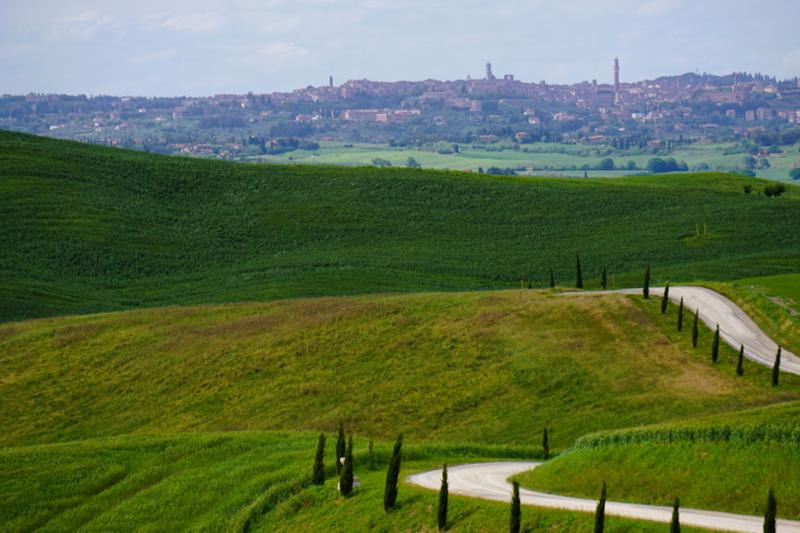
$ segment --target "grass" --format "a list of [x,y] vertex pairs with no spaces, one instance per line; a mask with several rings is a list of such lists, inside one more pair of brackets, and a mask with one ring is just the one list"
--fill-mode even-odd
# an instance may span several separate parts
[[674,332],[674,316],[661,317],[658,301],[617,295],[573,296],[547,291],[514,291],[372,296],[283,301],[270,303],[155,309],[77,317],[43,319],[0,326],[0,394],[6,406],[0,413],[0,445],[49,442],[134,433],[240,430],[333,430],[342,419],[359,434],[390,439],[400,430],[414,440],[539,445],[542,427],[550,427],[553,449],[566,448],[575,438],[589,432],[728,411],[800,398],[800,377],[786,375],[779,390],[770,387],[770,369],[750,364],[743,379],[735,376],[735,352],[723,345],[718,365],[710,364],[711,331],[702,331],[698,351],[692,352],[689,332]]
[[800,414],[800,402],[786,404],[628,430],[595,434],[580,439],[575,447],[552,461],[521,477],[523,485],[545,491],[580,496],[591,496],[602,481],[608,481],[610,499],[666,505],[678,496],[684,506],[749,514],[764,514],[767,490],[774,487],[779,503],[779,515],[788,518],[800,518],[800,455],[800,426],[797,422]]
[[[518,287],[520,277],[544,287],[551,267],[560,283],[571,283],[575,252],[581,253],[589,286],[594,286],[603,266],[608,267],[614,285],[639,284],[645,264],[654,266],[654,281],[733,280],[749,276],[796,272],[800,267],[800,238],[792,225],[800,206],[800,190],[793,186],[779,200],[741,193],[744,182],[763,188],[762,181],[716,174],[577,180],[533,178],[499,178],[435,171],[317,166],[250,165],[158,156],[0,131],[0,220],[5,231],[0,253],[0,320],[170,305],[399,291],[408,292]],[[695,238],[695,227],[708,223],[710,234]]]
[[[329,435],[326,449],[327,481],[322,487],[308,485],[316,437],[313,433],[258,433],[197,434],[174,436],[130,436],[23,447],[0,448],[0,518],[6,531],[127,531],[131,530],[254,531],[435,531],[436,493],[401,484],[396,512],[384,514],[382,503],[385,468],[391,443],[378,442],[370,456],[365,439],[355,439],[355,472],[362,484],[348,500],[337,495],[333,453],[333,435]],[[436,468],[444,462],[524,456],[530,452],[489,447],[433,447],[406,443],[402,473]],[[449,520],[452,531],[495,531],[504,527],[508,519],[508,505],[451,496]],[[590,530],[592,515],[525,508],[523,512],[523,527],[559,532]],[[656,532],[664,526],[631,520],[608,518],[610,532]]]

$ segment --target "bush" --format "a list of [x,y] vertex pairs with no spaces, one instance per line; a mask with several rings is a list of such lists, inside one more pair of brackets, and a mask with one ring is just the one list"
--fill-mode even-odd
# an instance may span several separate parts
[[764,188],[764,194],[768,197],[778,197],[782,195],[786,190],[785,185],[781,183],[774,183],[776,184],[769,185]]
[[790,170],[789,175],[792,180],[800,180],[800,167]]
[[510,533],[519,533],[521,525],[521,506],[519,492],[519,483],[515,479],[513,482],[513,491],[510,514],[510,527],[509,529]]

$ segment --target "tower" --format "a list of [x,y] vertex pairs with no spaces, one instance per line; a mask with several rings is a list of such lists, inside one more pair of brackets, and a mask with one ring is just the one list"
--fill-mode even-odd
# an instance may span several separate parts
[[496,79],[492,71],[492,67],[490,62],[486,62],[486,79],[489,81],[493,81]]
[[619,59],[615,56],[614,63],[614,96],[615,104],[618,104],[620,99],[620,72]]
[[329,88],[331,88],[331,90],[334,86],[333,77],[332,75],[330,76],[329,77]]

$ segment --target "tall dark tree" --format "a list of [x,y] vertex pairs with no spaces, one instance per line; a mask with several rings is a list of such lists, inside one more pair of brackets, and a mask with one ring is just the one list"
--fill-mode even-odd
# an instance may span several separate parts
[[447,477],[447,465],[444,464],[442,472],[442,477],[439,495],[437,519],[438,529],[441,531],[445,530],[447,526],[448,503],[449,491],[449,487]]
[[384,498],[384,509],[387,511],[394,509],[395,507],[397,495],[397,485],[400,471],[402,442],[402,434],[399,434],[395,443],[389,463],[386,476]]
[[669,283],[666,283],[664,291],[662,296],[661,305],[661,313],[665,315],[667,308],[669,300]]
[[737,367],[736,372],[738,376],[742,376],[744,372],[743,368],[744,354],[744,347],[742,344],[738,355]]
[[578,254],[576,254],[576,289],[583,289],[583,279],[580,258]]
[[719,354],[719,346],[720,334],[719,325],[717,324],[712,345],[712,362],[715,363],[717,362]]
[[607,270],[605,266],[604,265],[602,272],[600,281],[601,287],[603,290],[607,290]]
[[673,509],[671,522],[670,529],[670,533],[680,533],[681,529],[680,527],[679,510],[680,503],[678,498],[674,499]]
[[312,476],[312,484],[319,485],[323,485],[325,481],[324,458],[325,435],[321,433],[318,440],[315,459]]
[[683,298],[680,299],[680,300],[678,312],[677,325],[677,329],[678,331],[682,331],[683,323],[683,311],[684,307]]
[[348,496],[352,493],[354,481],[353,462],[353,441],[352,436],[349,438],[344,457],[345,457],[340,476],[340,481],[339,485],[340,489],[340,493],[344,496]]
[[606,498],[606,484],[607,483],[603,482],[600,498],[597,505],[596,510],[595,520],[594,533],[603,533],[604,529],[605,510]]
[[550,288],[555,288],[555,282],[554,273],[552,269],[550,269],[550,278],[549,280]]
[[546,427],[543,430],[542,444],[543,452],[543,456],[544,460],[549,460],[549,440],[548,431]]
[[648,264],[645,271],[643,285],[643,295],[645,299],[649,299],[650,287],[650,267]]
[[779,378],[781,358],[781,354],[782,350],[780,346],[779,347],[775,359],[773,367],[772,376],[772,386],[779,386]]
[[342,465],[342,460],[345,456],[346,450],[346,441],[345,434],[342,422],[339,422],[338,433],[336,447],[336,467],[337,475],[341,475]]
[[777,502],[772,489],[770,489],[768,494],[767,507],[764,520],[763,529],[763,533],[776,533]]
[[697,347],[699,330],[699,307],[694,314],[692,334],[692,345],[695,349]]
[[510,533],[519,533],[521,526],[521,505],[519,493],[519,484],[515,479],[513,482],[513,491],[510,514]]

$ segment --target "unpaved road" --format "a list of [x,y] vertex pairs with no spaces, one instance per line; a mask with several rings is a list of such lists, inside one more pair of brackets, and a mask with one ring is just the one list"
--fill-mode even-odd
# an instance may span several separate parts
[[[772,368],[778,347],[750,318],[746,313],[733,302],[724,296],[708,288],[692,286],[678,286],[669,288],[669,299],[676,304],[683,298],[685,310],[691,313],[684,313],[684,328],[690,330],[692,326],[692,313],[699,308],[700,320],[713,330],[719,323],[721,339],[738,351],[742,344],[745,348],[745,356],[749,359]],[[800,358],[783,348],[780,371],[800,375]],[[589,291],[564,293],[567,295],[642,294],[642,289],[625,289],[616,291]],[[651,297],[660,298],[663,294],[663,288],[657,287],[650,290]]]
[[[507,480],[512,476],[532,469],[542,463],[526,462],[495,462],[470,464],[448,467],[449,493],[491,500],[511,502],[512,486]],[[680,513],[681,524],[714,530],[759,533],[763,531],[763,517],[681,508]],[[522,504],[541,507],[594,513],[597,502],[593,500],[561,496],[532,491],[520,488],[520,499]],[[611,515],[667,523],[671,521],[672,508],[668,507],[612,502],[606,502],[606,514]],[[438,490],[441,482],[441,470],[436,470],[408,476],[409,483],[433,490]],[[779,520],[777,530],[781,533],[800,533],[800,521]]]

